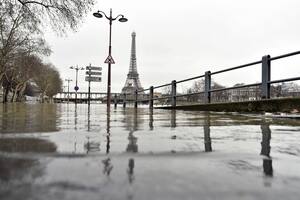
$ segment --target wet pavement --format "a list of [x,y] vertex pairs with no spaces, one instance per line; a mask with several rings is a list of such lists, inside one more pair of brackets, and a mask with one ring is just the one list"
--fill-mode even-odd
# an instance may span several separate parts
[[300,119],[282,119],[256,114],[224,113],[189,111],[150,110],[146,108],[112,108],[108,114],[105,105],[92,104],[89,109],[87,105],[61,104],[9,104],[0,106],[0,199],[68,199],[72,200],[87,199],[103,200],[134,199],[231,199],[300,199]]

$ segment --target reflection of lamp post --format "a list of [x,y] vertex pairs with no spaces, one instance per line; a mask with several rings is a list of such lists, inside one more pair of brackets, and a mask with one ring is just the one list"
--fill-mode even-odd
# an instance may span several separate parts
[[65,92],[65,88],[69,87],[67,86],[63,86],[63,92]]
[[64,80],[68,82],[68,87],[67,85],[68,89],[67,93],[68,95],[67,94],[68,99],[68,104],[69,102],[69,83],[73,80],[71,79],[66,79]]
[[108,57],[105,62],[106,63],[108,63],[108,75],[107,92],[107,107],[110,108],[111,92],[111,64],[114,64],[114,62],[111,56],[111,39],[112,25],[112,21],[113,21],[119,18],[120,23],[121,22],[125,22],[128,21],[127,18],[124,17],[124,15],[118,15],[117,17],[113,18],[112,15],[112,9],[110,9],[110,16],[108,16],[102,11],[98,11],[94,13],[93,12],[93,16],[97,17],[98,18],[102,18],[103,16],[104,15],[107,20],[109,20],[110,29],[109,30],[109,53]]
[[72,69],[76,70],[76,79],[75,83],[76,81],[74,89],[75,91],[75,105],[77,102],[77,91],[79,90],[78,83],[78,70],[84,70],[84,68],[80,68],[77,66],[75,67],[71,66],[70,69]]

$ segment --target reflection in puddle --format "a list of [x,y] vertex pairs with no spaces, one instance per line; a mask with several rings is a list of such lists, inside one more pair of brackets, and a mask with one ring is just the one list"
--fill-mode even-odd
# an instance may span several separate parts
[[133,183],[135,179],[134,172],[135,163],[133,158],[130,158],[128,161],[128,167],[127,171],[129,184],[129,191],[127,193],[127,199],[132,200],[134,196],[134,192],[132,186]]
[[137,143],[138,139],[135,135],[134,137],[134,132],[137,131],[138,127],[138,110],[136,109],[134,109],[131,116],[125,117],[127,118],[126,123],[127,130],[129,130],[128,141],[129,141],[126,150],[128,152],[137,153],[138,151],[138,147]]
[[273,175],[272,159],[270,155],[271,148],[270,144],[271,136],[271,131],[269,125],[270,124],[264,123],[261,125],[262,137],[261,148],[261,152],[260,154],[264,156],[263,161],[263,167],[265,175],[268,176],[272,177]]
[[[0,156],[0,177],[1,181],[12,182],[13,180],[17,180],[21,182],[26,177],[34,176],[35,177],[40,176],[44,173],[40,167],[36,167],[40,164],[39,163],[36,159],[15,158],[13,158],[4,156]],[[34,171],[33,172],[33,167],[35,167]]]
[[138,152],[138,148],[137,141],[138,140],[137,137],[136,138],[133,134],[133,132],[132,130],[129,134],[128,138],[129,142],[128,146],[127,144],[127,148],[126,150],[127,152],[131,152],[135,153]]
[[153,130],[154,125],[153,127],[153,120],[154,122],[153,117],[153,109],[149,109],[149,129],[152,130]]
[[4,104],[0,106],[0,133],[17,133],[40,132],[51,132],[58,131],[57,123],[60,118],[60,106],[55,104],[32,104],[14,103],[12,104]]
[[110,110],[107,110],[107,114],[106,125],[106,153],[108,154],[110,151]]
[[[91,152],[99,152],[100,150],[100,142],[92,141],[90,141],[90,137],[87,136],[87,141],[84,145],[84,149],[86,150],[86,154],[90,153]],[[75,144],[76,146],[76,143]]]
[[16,152],[25,153],[29,152],[42,153],[51,153],[56,152],[57,146],[53,143],[50,142],[46,140],[35,138],[0,138],[0,151],[5,152],[15,153]]
[[134,169],[135,163],[133,158],[130,158],[128,162],[128,167],[127,171],[129,183],[132,184],[134,180]]
[[[294,130],[298,130],[300,123],[293,121],[284,121],[285,127],[281,126],[283,121],[266,119],[261,116],[257,117],[234,114],[207,112],[196,112],[173,110],[169,111],[144,108],[117,108],[111,111],[107,111],[105,106],[99,105],[75,105],[71,104],[66,105],[62,104],[54,105],[43,104],[43,105],[4,106],[0,113],[0,197],[5,195],[5,199],[19,199],[24,196],[29,197],[24,199],[140,199],[196,199],[200,196],[209,199],[217,199],[225,194],[225,199],[243,199],[243,197],[251,199],[278,199],[283,196],[292,197],[300,195],[299,154],[294,154],[299,146],[300,136]],[[272,157],[276,157],[276,162],[272,162]],[[232,180],[225,184],[223,180]],[[272,154],[271,151],[271,134],[272,136]]]
[[204,140],[205,152],[211,152],[212,150],[211,140],[210,133],[210,113],[207,112],[206,115],[205,120],[204,118],[205,122],[203,126],[204,130]]
[[102,162],[104,166],[103,170],[103,174],[107,175],[109,177],[111,172],[113,168],[113,166],[111,162],[111,159],[109,158],[105,158],[107,159],[102,160]]

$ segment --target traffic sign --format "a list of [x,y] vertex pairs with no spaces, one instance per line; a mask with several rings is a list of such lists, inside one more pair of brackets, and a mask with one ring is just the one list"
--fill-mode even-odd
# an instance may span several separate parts
[[75,91],[78,91],[79,89],[78,85],[77,87],[76,85],[74,88]]
[[85,81],[97,82],[101,82],[101,77],[92,77],[86,76],[85,79]]
[[86,66],[86,70],[88,70],[101,71],[102,69],[102,67],[96,67],[90,66]]
[[102,75],[102,72],[88,71],[86,71],[86,75]]
[[108,63],[112,64],[115,64],[115,62],[111,55],[109,55],[106,59],[104,63],[110,64]]

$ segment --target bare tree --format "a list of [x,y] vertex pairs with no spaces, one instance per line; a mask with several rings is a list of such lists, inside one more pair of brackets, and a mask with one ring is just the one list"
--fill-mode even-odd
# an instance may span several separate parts
[[35,82],[38,87],[40,91],[40,97],[43,103],[46,96],[50,98],[51,98],[60,91],[61,91],[62,85],[62,81],[59,75],[59,73],[52,64],[41,64],[39,68],[35,72],[34,82]]
[[15,73],[13,77],[12,78],[13,83],[14,83],[12,88],[13,94],[12,99],[11,97],[11,102],[18,101],[20,101],[26,88],[28,82],[34,78],[35,71],[39,69],[38,68],[42,63],[41,59],[36,56],[32,55],[22,54],[16,60],[15,64],[13,68]]
[[76,29],[83,18],[95,3],[95,0],[16,0],[6,0],[12,5],[17,8],[21,7],[25,12],[29,14],[31,20],[37,20],[40,25],[47,25],[51,24],[52,28],[57,32],[65,32],[69,28],[73,30],[77,30]]
[[46,94],[51,100],[55,94],[56,95],[58,92],[62,91],[63,82],[58,71],[52,66],[50,69],[51,69],[51,73],[49,79],[51,80],[49,80],[51,84],[50,85],[47,89],[46,92]]
[[280,92],[280,96],[289,97],[295,96],[299,96],[300,92],[300,85],[295,82],[286,82],[281,84],[279,84],[281,85],[277,87],[280,87],[281,91]]
[[173,88],[169,85],[162,88],[162,95],[168,96],[171,95],[172,89]]
[[23,70],[23,67],[28,67],[28,65],[24,65],[18,61],[20,55],[24,56],[37,55],[49,55],[51,52],[43,37],[42,30],[45,27],[50,25],[55,32],[60,33],[66,33],[67,29],[75,30],[82,21],[83,17],[91,8],[95,1],[96,0],[6,0],[0,2],[0,85],[5,88],[6,97],[4,101],[5,103],[7,99],[7,93],[12,90],[13,92],[12,102],[16,99],[16,94],[24,90],[24,86],[28,79],[28,73],[25,71],[30,71],[31,68]]
[[[211,97],[213,101],[218,102],[222,102],[227,100],[229,95],[228,92],[229,91],[223,90],[219,91],[212,92]],[[212,83],[211,89],[213,90],[222,89],[226,88],[226,87],[214,81]]]
[[3,80],[5,75],[7,80],[6,72],[13,70],[10,68],[15,65],[14,63],[18,56],[25,53],[30,54],[34,53],[37,54],[48,55],[50,54],[50,50],[42,36],[38,26],[38,20],[30,18],[29,14],[21,7],[17,10],[13,4],[8,1],[3,2],[5,3],[0,3],[0,84]]
[[192,87],[191,89],[192,93],[195,93],[204,92],[205,84],[205,83],[204,79],[200,79],[200,80],[194,82]]
[[[203,79],[201,79],[194,82],[192,87],[187,91],[190,93],[196,93],[195,95],[191,95],[188,99],[188,101],[201,101],[202,98],[202,101],[204,97],[203,93],[205,90],[205,80]],[[212,92],[211,97],[212,95],[212,99],[219,101],[228,97],[227,93],[224,91],[218,91],[216,92]],[[211,84],[211,88],[212,90],[216,89],[220,89],[225,88],[225,87],[218,83],[214,81],[213,80]]]
[[[192,87],[187,89],[186,92],[188,94],[189,94],[186,98],[186,100],[190,102],[194,102],[201,101],[202,98],[203,100],[203,95],[198,93],[204,92],[204,85],[205,87],[204,79],[199,79],[201,80],[194,81]],[[195,93],[197,94],[194,94]]]

